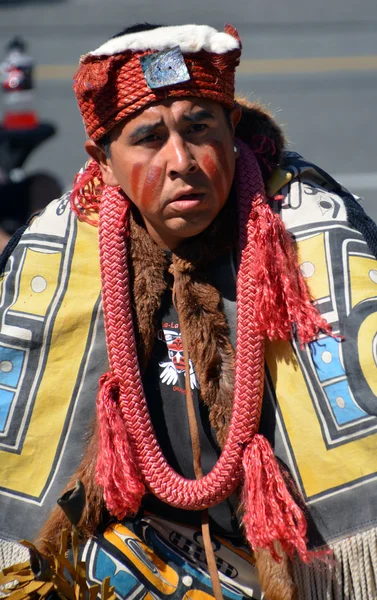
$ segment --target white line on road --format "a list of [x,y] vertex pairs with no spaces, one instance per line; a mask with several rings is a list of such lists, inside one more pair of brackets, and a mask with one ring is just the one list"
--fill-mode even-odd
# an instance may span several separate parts
[[316,57],[271,59],[242,59],[237,70],[237,74],[277,74],[314,73],[363,71],[377,70],[377,55],[369,55],[365,56]]

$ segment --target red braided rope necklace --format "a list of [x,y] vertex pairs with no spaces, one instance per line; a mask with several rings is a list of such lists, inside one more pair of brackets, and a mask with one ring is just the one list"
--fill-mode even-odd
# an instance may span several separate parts
[[[247,221],[251,206],[250,197],[262,203],[264,196],[264,187],[257,162],[252,152],[244,146],[238,162],[238,195],[240,199],[240,217],[242,224],[247,223],[247,228],[241,241],[242,255],[237,294],[238,320],[238,338],[236,360],[234,408],[226,444],[219,459],[211,472],[199,480],[188,480],[178,474],[168,465],[155,436],[143,390],[137,359],[129,290],[125,228],[118,225],[124,220],[125,201],[124,196],[114,189],[103,196],[100,212],[100,253],[103,283],[102,288],[107,340],[111,370],[119,385],[119,404],[136,460],[144,481],[152,492],[162,500],[178,508],[193,509],[204,509],[216,504],[231,494],[240,483],[242,476],[242,456],[245,445],[249,442],[258,429],[263,385],[264,336],[256,330],[253,312],[254,308],[255,287],[250,276],[250,265],[255,259],[255,249],[246,240],[253,223]],[[250,169],[252,177],[244,177],[246,167],[252,158]],[[239,334],[244,331],[248,334],[239,340]]]
[[97,482],[104,488],[104,496],[108,510],[119,518],[138,510],[146,487],[164,502],[181,509],[200,510],[208,508],[225,499],[244,481],[243,496],[244,515],[243,520],[248,540],[253,548],[268,547],[276,558],[275,541],[279,542],[288,554],[298,551],[304,560],[309,560],[306,545],[306,524],[304,516],[289,494],[268,442],[257,433],[262,401],[264,361],[264,337],[289,339],[294,323],[302,343],[314,339],[320,330],[330,332],[330,328],[313,306],[298,266],[297,257],[290,238],[279,216],[273,213],[267,203],[259,165],[251,149],[239,140],[240,155],[236,169],[236,188],[239,205],[239,224],[240,266],[237,281],[237,344],[233,411],[226,444],[212,471],[199,480],[189,480],[181,476],[169,466],[161,450],[152,425],[143,389],[136,351],[127,263],[127,246],[129,201],[118,188],[104,187],[100,203],[100,255],[103,301],[110,370],[101,380],[97,404],[99,429],[99,447],[97,465]]

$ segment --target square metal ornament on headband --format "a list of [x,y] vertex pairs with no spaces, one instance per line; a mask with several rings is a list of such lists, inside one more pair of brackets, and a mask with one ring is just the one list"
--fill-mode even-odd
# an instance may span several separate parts
[[147,85],[152,89],[165,87],[189,81],[190,77],[183,55],[179,46],[173,48],[144,56],[139,59]]

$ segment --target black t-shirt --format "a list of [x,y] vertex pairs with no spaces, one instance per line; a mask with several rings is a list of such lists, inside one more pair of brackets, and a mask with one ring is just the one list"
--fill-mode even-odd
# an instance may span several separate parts
[[[177,312],[173,304],[171,291],[168,290],[164,297],[161,312],[162,316],[151,358],[143,378],[144,389],[152,421],[158,441],[169,464],[181,475],[190,479],[195,479],[190,432],[186,406],[185,374],[185,365],[180,327]],[[200,439],[202,468],[204,474],[208,473],[214,466],[221,452],[209,421],[208,409],[200,398],[198,382],[195,373],[194,366],[190,360],[190,383],[195,407]],[[211,530],[219,534],[241,538],[238,520],[235,515],[237,508],[237,499],[234,495],[209,510]],[[151,494],[147,494],[143,503],[144,508],[158,515],[177,521],[198,526],[200,525],[200,512],[176,509],[160,501]]]

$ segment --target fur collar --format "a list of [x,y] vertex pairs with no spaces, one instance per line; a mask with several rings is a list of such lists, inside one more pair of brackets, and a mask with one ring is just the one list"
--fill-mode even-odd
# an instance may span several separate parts
[[242,107],[242,114],[241,119],[236,129],[236,137],[240,139],[251,147],[259,164],[266,187],[272,173],[279,166],[282,156],[282,154],[286,147],[286,140],[281,129],[270,112],[263,105],[258,102],[250,103],[245,97],[237,96],[236,101]]
[[229,200],[217,217],[206,231],[179,246],[170,256],[153,242],[142,223],[139,213],[134,209],[131,214],[130,262],[135,324],[138,337],[139,361],[143,371],[149,359],[154,344],[162,298],[167,288],[171,289],[181,325],[182,333],[185,332],[187,345],[199,383],[201,398],[209,409],[210,421],[216,432],[219,444],[224,445],[232,411],[234,368],[234,350],[229,339],[229,327],[224,313],[222,299],[220,293],[211,281],[209,265],[218,257],[236,247],[236,200],[232,193]]

